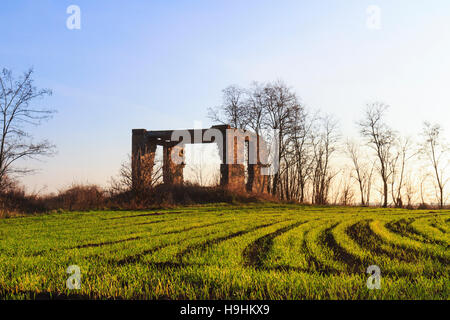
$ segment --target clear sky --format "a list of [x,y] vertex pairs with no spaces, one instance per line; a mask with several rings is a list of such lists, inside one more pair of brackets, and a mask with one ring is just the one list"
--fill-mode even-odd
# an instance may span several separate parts
[[[306,105],[334,114],[340,121],[344,136],[356,134],[354,123],[359,117],[366,102],[381,100],[391,105],[390,123],[403,134],[417,135],[423,120],[438,122],[447,129],[446,136],[450,139],[450,0],[406,0],[234,1],[160,1],[2,0],[0,6],[0,67],[8,67],[19,73],[33,65],[36,85],[53,89],[54,95],[45,101],[58,112],[51,121],[33,131],[37,137],[48,138],[58,146],[58,155],[43,162],[29,162],[30,166],[39,168],[39,173],[24,179],[29,191],[52,191],[75,182],[106,183],[131,151],[131,128],[145,128],[151,130],[192,127],[200,120],[205,127],[212,125],[206,117],[206,108],[220,104],[222,89],[231,84],[246,86],[253,80],[264,81],[282,79],[296,91]],[[67,7],[73,4],[81,8],[81,30],[71,30],[66,27]],[[367,7],[377,5],[381,11],[380,30],[367,28]]]

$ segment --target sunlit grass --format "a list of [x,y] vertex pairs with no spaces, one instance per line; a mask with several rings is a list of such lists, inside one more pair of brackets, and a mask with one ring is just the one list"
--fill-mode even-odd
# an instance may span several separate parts
[[[234,206],[224,204],[177,208],[169,210],[130,212],[71,212],[0,220],[0,297],[9,299],[74,297],[112,299],[332,299],[448,299],[450,286],[449,211],[413,211],[398,209],[315,207],[293,205],[257,204]],[[381,268],[382,286],[380,290],[368,290],[366,268],[374,264]],[[66,286],[67,275],[66,270],[69,265],[78,265],[81,270],[81,290],[69,290]]]

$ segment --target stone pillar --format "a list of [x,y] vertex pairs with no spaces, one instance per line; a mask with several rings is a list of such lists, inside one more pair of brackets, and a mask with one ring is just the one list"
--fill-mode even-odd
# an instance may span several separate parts
[[247,192],[260,193],[267,193],[267,186],[268,180],[266,175],[261,175],[261,170],[264,165],[262,165],[261,160],[267,162],[267,150],[264,141],[258,135],[254,135],[249,138],[248,151],[249,159],[248,168],[248,178],[246,188]]
[[220,168],[221,174],[221,186],[231,190],[238,191],[245,191],[245,178],[244,165],[238,164],[221,164]]
[[227,130],[223,135],[224,140],[223,147],[224,149],[222,159],[223,162],[220,167],[221,175],[221,186],[234,191],[245,191],[245,175],[243,146],[245,145],[245,140],[239,136],[239,129],[233,129],[233,131]]
[[[183,184],[183,169],[185,165],[184,158],[184,148],[180,146],[176,145],[163,145],[163,180],[164,184]],[[173,159],[174,154],[178,159]]]
[[259,193],[267,193],[267,182],[268,184],[267,176],[261,174],[261,164],[249,164],[248,169],[248,179],[246,188],[248,192]]
[[153,168],[156,149],[156,145],[149,142],[147,138],[147,131],[144,129],[133,129],[132,132],[132,160],[131,158],[132,166],[132,186],[133,190],[138,190],[147,187],[151,186],[152,178],[152,172]]

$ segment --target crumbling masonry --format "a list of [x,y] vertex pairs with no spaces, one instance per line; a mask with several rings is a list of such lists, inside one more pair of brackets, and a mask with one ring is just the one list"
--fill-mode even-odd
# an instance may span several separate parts
[[[191,143],[217,143],[219,148],[219,155],[221,160],[220,171],[220,184],[225,188],[236,191],[244,191],[256,193],[264,193],[267,189],[267,177],[261,173],[267,162],[266,155],[266,145],[262,139],[249,131],[232,128],[226,125],[214,126],[209,129],[171,130],[161,131],[148,131],[144,129],[132,129],[132,177],[133,189],[137,190],[146,185],[151,185],[151,179],[157,145],[163,146],[163,184],[183,184],[184,152],[184,145]],[[247,165],[247,184],[245,180],[245,161]]]

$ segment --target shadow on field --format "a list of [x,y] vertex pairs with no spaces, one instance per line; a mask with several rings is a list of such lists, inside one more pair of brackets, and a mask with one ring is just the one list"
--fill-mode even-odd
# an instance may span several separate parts
[[415,220],[415,218],[408,219],[401,219],[396,221],[390,222],[386,224],[386,228],[392,232],[397,234],[402,237],[412,238],[413,240],[429,244],[435,244],[446,247],[447,243],[435,239],[426,234],[421,233],[414,229],[411,225]]
[[306,223],[308,221],[301,221],[287,226],[279,229],[275,231],[257,239],[244,249],[243,254],[245,261],[244,265],[251,266],[259,268],[263,267],[263,263],[266,259],[269,252],[273,245],[273,239],[297,227],[302,224]]
[[282,221],[276,221],[276,222],[260,225],[246,230],[242,230],[225,236],[209,240],[202,243],[196,244],[189,246],[185,249],[177,254],[176,258],[181,262],[183,257],[196,250],[204,251],[207,248],[213,245],[215,245],[227,240],[238,237],[251,232],[280,223]]
[[69,249],[77,249],[93,247],[98,247],[106,245],[115,244],[124,242],[138,240],[143,238],[141,237],[134,237],[132,238],[122,239],[120,240],[103,242],[99,243],[91,243],[77,246]]
[[[373,232],[369,225],[370,220],[362,222],[359,222],[351,226],[347,230],[347,234],[360,246],[366,250],[373,252],[377,255],[382,255],[388,258],[408,263],[415,263],[429,259],[436,260],[440,263],[446,265],[450,264],[450,260],[428,251],[421,251],[387,242],[378,235]],[[389,226],[387,226],[388,230]]]
[[[178,262],[168,262],[160,263],[146,262],[146,264],[158,268],[165,268],[169,267],[174,268],[185,267],[191,265],[183,262],[183,257],[196,250],[200,250],[203,251],[210,246],[218,244],[222,242],[257,230],[266,227],[279,223],[281,221],[277,221],[272,223],[260,225],[249,229],[240,231],[220,237],[189,246],[185,249],[179,252],[175,257]],[[167,247],[180,244],[182,240],[164,244],[143,251],[135,255],[128,256],[120,260],[109,260],[108,263],[121,266],[139,262],[144,257]],[[189,230],[225,223],[226,222],[219,222],[211,224],[203,225],[180,230],[177,232],[185,232]],[[202,237],[205,235],[198,235],[190,239]]]
[[174,221],[172,220],[157,220],[153,221],[150,221],[138,223],[132,224],[135,225],[145,225],[154,224],[170,221]]
[[220,222],[208,223],[210,224],[196,225],[194,226],[181,229],[175,230],[170,231],[158,234],[158,235],[162,235],[177,234],[189,231],[195,229],[204,228],[221,224],[223,224],[230,221],[218,221]]
[[342,261],[347,267],[349,273],[365,273],[365,267],[360,259],[354,255],[353,255],[346,250],[337,243],[331,231],[339,224],[336,224],[328,228],[324,231],[324,235],[321,243],[325,246],[332,249],[333,259],[337,261]]
[[136,215],[124,216],[108,218],[105,220],[113,220],[120,219],[133,218],[147,216],[157,216],[173,214],[179,214],[184,213],[181,211],[174,211],[170,212],[158,212],[142,214]]

